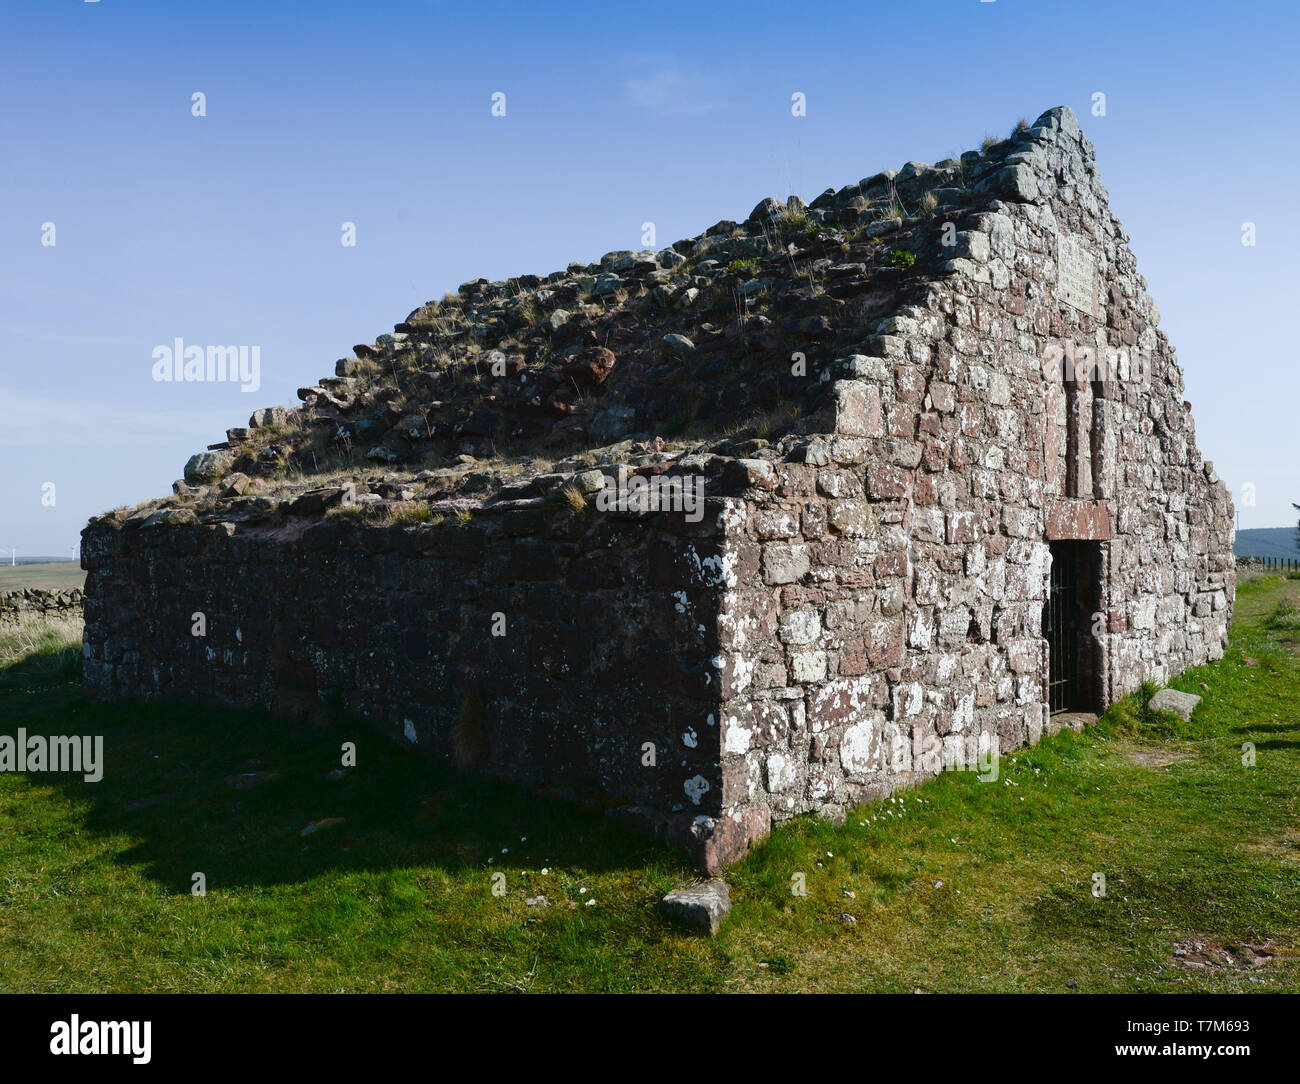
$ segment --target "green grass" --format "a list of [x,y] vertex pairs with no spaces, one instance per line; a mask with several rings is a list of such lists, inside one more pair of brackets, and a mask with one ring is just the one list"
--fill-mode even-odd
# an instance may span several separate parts
[[884,259],[884,264],[889,267],[903,269],[911,269],[917,264],[917,257],[913,252],[906,250],[894,250]]
[[85,574],[77,561],[22,565],[0,564],[0,594],[25,588],[35,588],[51,590],[61,590],[84,586]]
[[[955,772],[888,802],[855,810],[844,827],[807,819],[786,826],[727,875],[736,906],[717,939],[707,940],[676,932],[654,910],[659,895],[693,876],[681,854],[626,833],[600,817],[499,784],[456,776],[346,725],[298,729],[258,713],[86,702],[77,683],[77,653],[66,633],[0,644],[0,731],[104,734],[107,768],[98,785],[56,775],[0,777],[0,991],[255,990],[818,991],[1296,991],[1300,898],[1300,656],[1288,630],[1272,627],[1280,606],[1300,603],[1300,581],[1260,576],[1242,584],[1228,656],[1176,679],[1174,686],[1206,697],[1189,724],[1153,715],[1131,697],[1083,735],[1067,732],[1005,757],[997,784]],[[1225,945],[1272,943],[1275,956],[1262,968],[1189,969],[1171,956],[1173,943],[1189,938]],[[331,780],[343,739],[357,742],[359,767]],[[256,787],[237,791],[226,778],[246,771],[279,773]],[[207,896],[189,894],[195,871],[207,875]],[[304,838],[302,828],[328,818],[344,819]],[[492,876],[504,872],[505,896],[493,896]],[[1107,879],[1104,898],[1091,894],[1097,872]],[[803,874],[807,895],[792,894],[793,875]],[[1245,742],[1253,742],[1256,764],[1242,765]],[[531,909],[524,900],[539,893],[551,906]]]

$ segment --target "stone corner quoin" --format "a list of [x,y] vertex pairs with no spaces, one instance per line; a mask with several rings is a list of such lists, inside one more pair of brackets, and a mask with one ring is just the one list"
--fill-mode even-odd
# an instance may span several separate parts
[[[727,221],[659,252],[618,253],[547,276],[474,282],[420,309],[300,394],[298,407],[265,409],[191,462],[171,498],[93,519],[84,532],[86,688],[97,698],[184,698],[308,715],[331,698],[401,744],[488,774],[603,803],[642,830],[685,846],[710,874],[737,859],[777,822],[808,812],[838,818],[850,806],[1041,738],[1058,711],[1097,712],[1150,677],[1158,682],[1223,654],[1235,593],[1232,499],[1197,447],[1182,374],[1073,112],[1057,107],[1000,143],[933,166],[914,162],[813,199],[764,200],[743,223]],[[601,502],[632,478],[699,495],[698,505]],[[333,454],[333,473],[290,486],[281,467],[318,463]]]

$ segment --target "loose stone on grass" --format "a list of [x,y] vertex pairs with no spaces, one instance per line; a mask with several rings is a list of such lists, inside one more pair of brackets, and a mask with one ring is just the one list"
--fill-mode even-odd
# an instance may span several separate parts
[[669,918],[681,925],[713,936],[717,933],[724,918],[731,908],[731,901],[727,884],[718,878],[670,892],[661,900],[661,907]]
[[1203,700],[1200,696],[1166,688],[1158,691],[1148,702],[1148,707],[1154,711],[1168,711],[1177,714],[1185,721],[1189,721],[1195,708]]

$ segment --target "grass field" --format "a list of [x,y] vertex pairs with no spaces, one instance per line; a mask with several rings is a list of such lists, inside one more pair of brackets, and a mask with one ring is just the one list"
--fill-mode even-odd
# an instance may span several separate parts
[[[728,875],[736,908],[713,941],[681,934],[658,917],[655,900],[693,875],[681,855],[624,833],[603,819],[495,784],[457,777],[395,750],[360,729],[293,731],[265,715],[185,707],[88,704],[79,690],[75,626],[0,640],[0,733],[104,734],[107,765],[102,783],[55,775],[0,775],[0,989],[8,991],[1128,991],[1300,991],[1300,580],[1260,577],[1242,584],[1228,657],[1180,677],[1175,686],[1206,696],[1190,724],[1145,712],[1130,698],[1085,734],[1064,733],[1004,759],[997,784],[955,772],[895,800],[857,810],[842,828],[807,819],[783,828]],[[357,742],[360,766],[332,779],[343,739]],[[206,875],[206,897],[190,894],[195,872]],[[504,896],[492,894],[495,873],[504,874]],[[802,873],[807,895],[791,892]],[[1247,741],[1257,762],[1242,763]]]
[[7,564],[0,565],[0,593],[27,588],[54,589],[58,590],[84,586],[85,574],[78,562],[57,562],[11,566]]

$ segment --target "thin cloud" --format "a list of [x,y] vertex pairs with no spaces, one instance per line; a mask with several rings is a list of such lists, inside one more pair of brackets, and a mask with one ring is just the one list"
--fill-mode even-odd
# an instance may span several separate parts
[[101,335],[81,335],[53,329],[26,327],[0,322],[0,334],[18,336],[50,341],[74,343],[86,345],[129,345],[132,341],[121,337]]
[[157,443],[160,437],[188,437],[193,440],[207,432],[221,433],[231,423],[232,409],[215,407],[204,410],[134,410],[121,404],[114,404],[110,410],[103,402],[81,401],[59,397],[30,396],[0,386],[0,447],[21,443],[28,445],[63,444],[73,437],[87,439],[87,447],[103,448]]
[[660,115],[677,115],[703,113],[721,108],[724,103],[714,98],[703,79],[685,72],[676,66],[666,66],[640,77],[628,78],[625,82],[626,93],[634,105]]

